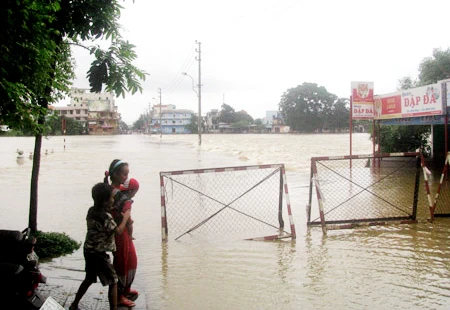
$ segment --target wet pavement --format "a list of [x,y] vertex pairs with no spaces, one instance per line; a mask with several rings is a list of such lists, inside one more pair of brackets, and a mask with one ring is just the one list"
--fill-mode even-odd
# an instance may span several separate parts
[[[84,271],[75,269],[60,268],[53,266],[44,266],[40,266],[41,271],[47,278],[47,283],[39,285],[38,291],[46,298],[46,297],[50,296],[58,302],[64,309],[68,309],[74,298],[79,286],[84,278]],[[80,310],[109,310],[108,293],[108,286],[102,286],[100,282],[92,284],[80,302],[79,307]],[[136,306],[131,308],[122,306],[118,306],[118,310],[132,309],[135,310],[147,310],[146,299],[139,287],[135,286],[132,287],[140,292],[139,297],[134,301]]]

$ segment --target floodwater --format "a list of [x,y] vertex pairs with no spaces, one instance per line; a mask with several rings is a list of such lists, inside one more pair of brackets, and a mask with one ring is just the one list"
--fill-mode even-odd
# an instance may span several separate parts
[[[137,178],[141,185],[133,206],[135,244],[139,258],[136,286],[145,291],[149,309],[450,309],[450,218],[438,218],[431,224],[426,222],[426,211],[418,224],[392,225],[329,231],[325,237],[320,227],[308,228],[306,224],[306,207],[309,195],[310,158],[317,156],[349,155],[349,134],[322,134],[318,135],[203,135],[201,148],[196,135],[163,135],[83,136],[51,137],[43,141],[39,188],[38,230],[64,232],[78,241],[83,241],[85,233],[85,214],[92,201],[89,190],[97,182],[101,182],[110,162],[116,158],[130,162],[130,176]],[[216,242],[212,239],[186,239],[161,241],[161,200],[159,172],[166,171],[285,163],[293,219],[298,239],[273,242],[234,240]],[[34,146],[34,139],[1,137],[0,142],[0,192],[3,199],[0,223],[2,229],[22,229],[28,224],[29,191],[32,162],[28,157]],[[82,250],[49,263],[60,267],[83,270],[84,264]],[[353,134],[353,154],[370,154],[373,148],[367,134]],[[23,149],[25,157],[20,163],[16,161],[16,149]],[[428,206],[421,204],[418,209],[426,210]]]

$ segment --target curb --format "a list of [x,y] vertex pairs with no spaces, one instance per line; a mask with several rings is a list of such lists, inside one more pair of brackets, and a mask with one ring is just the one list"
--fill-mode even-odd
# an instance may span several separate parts
[[[39,267],[47,279],[47,283],[40,284],[37,290],[45,299],[50,296],[60,305],[66,309],[70,306],[81,283],[84,278],[84,271],[65,268],[60,266],[56,268],[43,264]],[[99,282],[98,282],[91,285],[79,304],[79,308],[83,310],[105,310],[109,309],[108,292],[108,286],[104,286]],[[131,308],[122,306],[118,306],[118,310],[126,310],[130,309],[137,310],[147,310],[146,297],[138,287],[140,293],[139,296],[135,301],[136,306]]]

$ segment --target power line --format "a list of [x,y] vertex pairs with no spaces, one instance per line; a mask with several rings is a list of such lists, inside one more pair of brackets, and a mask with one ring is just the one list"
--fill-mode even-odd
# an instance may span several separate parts
[[189,51],[183,64],[180,69],[176,74],[169,84],[165,87],[165,92],[166,96],[170,95],[172,93],[179,87],[183,80],[183,78],[181,74],[183,72],[187,72],[193,65],[195,60],[194,59],[194,50],[193,46],[191,46]]
[[[280,2],[277,2],[271,5],[266,6],[259,10],[259,13],[271,12],[271,14],[257,23],[252,25],[252,27],[241,27],[240,29],[250,34],[252,30],[258,27],[262,24],[266,24],[275,20],[286,11],[299,4],[303,0],[296,0],[284,6],[280,6]],[[196,52],[196,50],[192,45],[180,69],[168,84],[164,87],[165,91],[165,98],[169,97],[178,90],[183,80],[182,72],[189,72],[195,62],[194,52]],[[246,20],[249,15],[255,15],[255,9],[251,8],[243,14],[230,20],[229,22],[223,23],[223,25],[239,24]],[[225,26],[218,30],[219,34],[216,36],[221,42],[226,36],[230,36],[234,35],[226,30]],[[207,55],[220,47],[216,45],[216,48],[210,49],[202,53]]]

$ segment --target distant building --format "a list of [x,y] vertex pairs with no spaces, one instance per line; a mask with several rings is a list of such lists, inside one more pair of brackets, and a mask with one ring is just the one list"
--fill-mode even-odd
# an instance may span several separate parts
[[88,109],[87,105],[83,104],[77,104],[73,105],[73,106],[69,104],[68,106],[55,106],[51,109],[57,112],[59,116],[63,116],[77,121],[81,123],[86,132],[88,132]]
[[218,121],[219,117],[219,113],[218,109],[211,109],[211,111],[206,113],[206,116],[204,121],[205,125],[205,131],[208,132],[218,132],[219,130],[219,125]]
[[266,111],[266,115],[262,120],[262,122],[265,127],[268,131],[271,131],[272,129],[273,121],[274,119],[278,119],[280,116],[280,111]]
[[185,109],[176,109],[175,105],[167,104],[169,105],[154,105],[152,109],[151,129],[152,133],[157,133],[161,132],[164,134],[185,134],[192,133],[188,125],[190,125],[192,116],[195,115],[193,111]]
[[281,116],[281,114],[277,115],[279,116],[273,118],[272,121],[272,127],[271,132],[274,133],[289,133],[290,131],[290,127],[285,125],[284,122],[284,121]]
[[263,124],[268,132],[275,133],[289,133],[290,131],[290,127],[285,125],[285,124],[280,111],[266,111],[266,117],[262,119]]
[[90,134],[115,134],[119,133],[120,114],[118,112],[114,101],[114,97],[113,93],[91,93],[89,89],[72,88],[70,92],[70,104],[64,107],[55,106],[54,109],[60,116],[71,118],[82,123],[86,130]]

